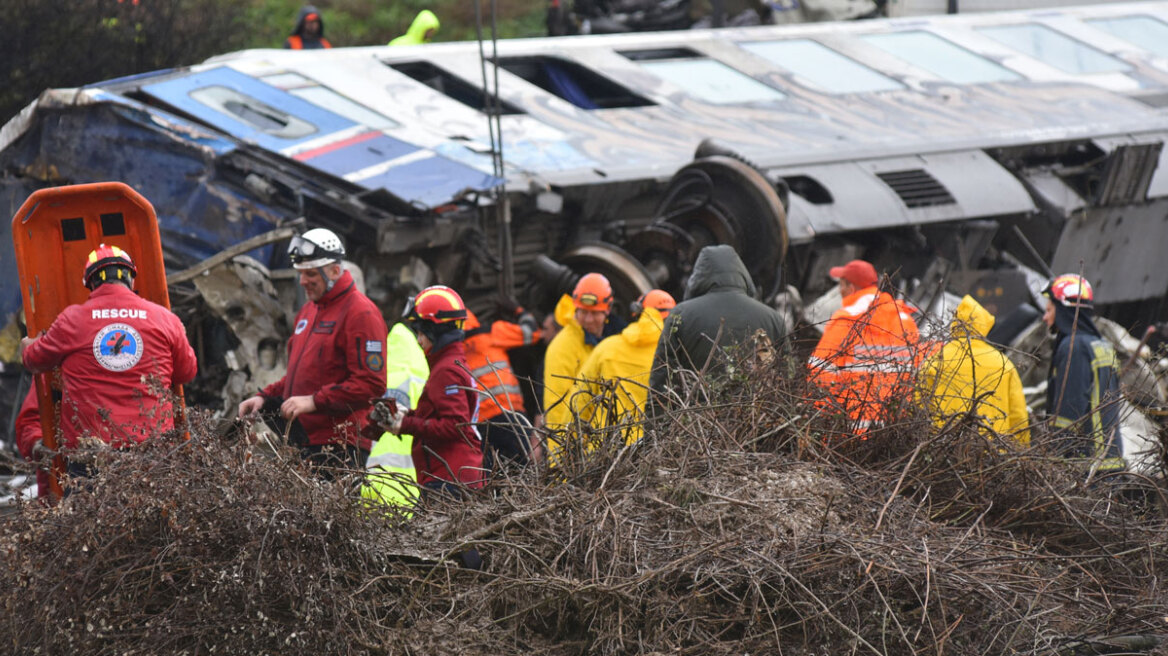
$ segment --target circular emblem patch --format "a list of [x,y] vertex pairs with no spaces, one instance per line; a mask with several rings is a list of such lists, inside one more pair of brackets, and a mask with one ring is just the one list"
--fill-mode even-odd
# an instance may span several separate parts
[[302,319],[295,325],[295,334],[300,334],[306,329],[307,325],[307,319]]
[[120,372],[130,369],[140,361],[144,348],[141,336],[135,328],[125,324],[115,323],[102,328],[97,334],[93,342],[93,354],[100,365],[107,370]]

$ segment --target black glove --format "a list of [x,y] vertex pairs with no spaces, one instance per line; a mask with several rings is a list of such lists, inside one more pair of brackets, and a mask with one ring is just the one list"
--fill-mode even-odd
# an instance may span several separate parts
[[533,343],[534,339],[534,335],[539,329],[539,324],[533,314],[529,312],[523,312],[519,317],[517,322],[523,332],[524,337],[523,341],[525,345]]

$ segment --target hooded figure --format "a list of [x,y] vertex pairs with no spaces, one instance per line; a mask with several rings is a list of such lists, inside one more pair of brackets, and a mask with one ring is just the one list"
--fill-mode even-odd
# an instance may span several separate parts
[[419,12],[405,34],[390,41],[388,45],[392,46],[411,45],[418,45],[430,42],[441,26],[439,20],[432,11],[426,9]]
[[762,333],[770,345],[756,344],[759,349],[776,346],[786,333],[783,321],[777,311],[755,299],[756,288],[747,269],[733,248],[727,245],[705,246],[699,253],[685,291],[684,300],[673,309],[666,320],[653,360],[650,387],[655,393],[664,393],[671,379],[671,373],[681,369],[696,371],[716,371],[727,363],[725,349],[740,345]]
[[284,45],[285,49],[311,49],[332,48],[331,44],[324,36],[323,17],[314,5],[305,5],[299,12],[296,25],[290,36],[286,39]]
[[985,339],[996,319],[972,297],[967,294],[957,307],[951,328],[951,337],[939,352],[926,361],[921,376],[923,394],[931,395],[931,410],[936,424],[941,427],[950,417],[975,411],[989,429],[985,436],[1011,435],[1022,448],[1029,446],[1028,412],[1019,375],[1010,360]]
[[1055,342],[1047,389],[1047,411],[1052,418],[1057,448],[1067,458],[1096,458],[1099,470],[1121,470],[1124,466],[1120,429],[1120,391],[1118,358],[1113,347],[1101,334],[1093,321],[1093,292],[1089,283],[1079,275],[1065,274],[1054,279],[1044,292],[1048,300],[1044,320],[1054,333]]

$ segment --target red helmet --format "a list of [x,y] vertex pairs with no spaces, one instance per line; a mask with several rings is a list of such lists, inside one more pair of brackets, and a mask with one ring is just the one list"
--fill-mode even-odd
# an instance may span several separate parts
[[654,289],[643,294],[630,306],[633,316],[639,316],[643,309],[647,307],[657,309],[663,318],[668,316],[671,309],[676,306],[676,301],[668,292],[658,289]]
[[425,288],[413,299],[413,308],[408,310],[408,316],[415,321],[424,321],[436,324],[445,324],[454,323],[454,327],[459,328],[467,317],[468,311],[459,294],[449,287],[440,285]]
[[83,283],[88,289],[92,290],[97,286],[110,280],[122,280],[129,284],[132,277],[137,275],[136,268],[129,254],[117,246],[103,244],[89,254],[83,276]]
[[1049,297],[1061,304],[1068,307],[1076,307],[1088,309],[1093,308],[1094,295],[1092,287],[1086,279],[1076,274],[1064,274],[1055,278],[1044,292]]
[[583,276],[578,282],[572,294],[573,301],[577,309],[603,311],[607,312],[610,308],[613,300],[613,295],[611,285],[606,277],[598,273],[590,273]]

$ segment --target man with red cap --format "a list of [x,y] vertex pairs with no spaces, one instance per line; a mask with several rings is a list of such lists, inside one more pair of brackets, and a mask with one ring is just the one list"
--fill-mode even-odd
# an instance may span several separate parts
[[854,260],[830,270],[830,275],[838,281],[843,306],[833,314],[809,360],[810,378],[827,392],[824,403],[828,409],[847,416],[855,433],[863,434],[884,416],[888,404],[898,398],[907,398],[914,366],[917,328],[906,307],[878,288],[879,277],[872,264],[863,260]]

